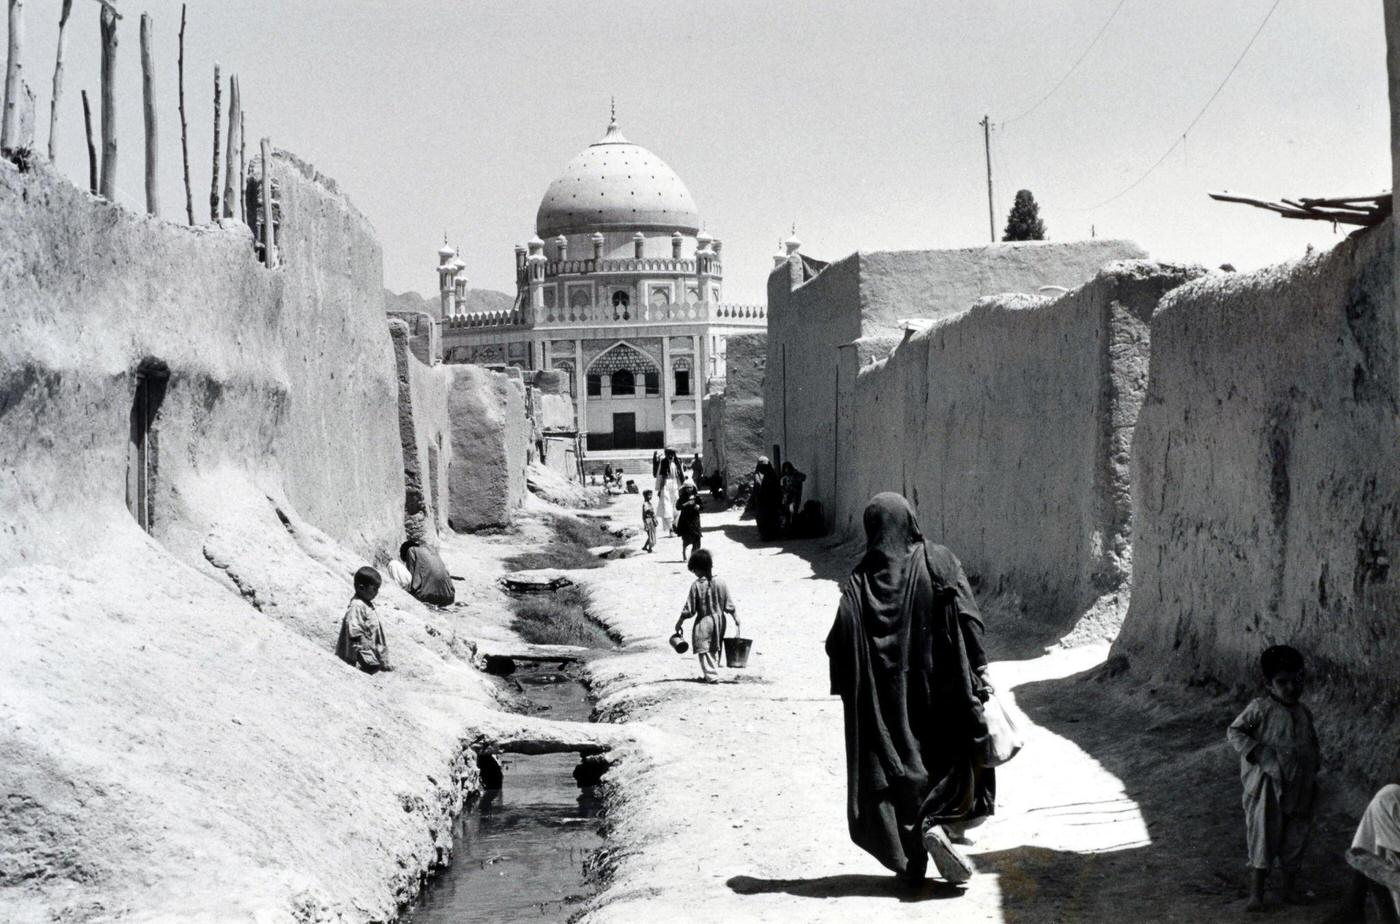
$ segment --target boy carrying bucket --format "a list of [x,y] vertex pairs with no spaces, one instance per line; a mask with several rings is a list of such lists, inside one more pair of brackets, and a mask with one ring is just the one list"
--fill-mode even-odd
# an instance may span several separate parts
[[689,591],[688,597],[675,627],[676,635],[681,634],[686,620],[695,617],[692,633],[692,644],[699,661],[705,683],[718,683],[719,657],[726,628],[726,616],[733,616],[736,634],[740,625],[735,608],[730,599],[726,584],[713,576],[713,560],[709,550],[700,549],[690,556],[688,570],[697,577]]

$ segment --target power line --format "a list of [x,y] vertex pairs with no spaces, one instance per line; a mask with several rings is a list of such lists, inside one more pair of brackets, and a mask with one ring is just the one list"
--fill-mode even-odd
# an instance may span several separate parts
[[1091,206],[1079,208],[1065,208],[1064,211],[1091,211],[1112,203],[1132,191],[1158,169],[1178,147],[1184,144],[1188,134],[1198,123],[1222,91],[1248,53],[1282,0],[1275,0],[1244,48],[1213,92],[1195,116],[1157,160],[1148,169],[1129,185],[1112,196]]
[[1108,18],[1071,66],[1053,87],[1030,107],[1018,115],[1001,123],[1002,128],[1024,118],[1032,113],[1053,96],[1076,70],[1098,43],[1118,13],[1125,4],[1127,0],[1120,0]]

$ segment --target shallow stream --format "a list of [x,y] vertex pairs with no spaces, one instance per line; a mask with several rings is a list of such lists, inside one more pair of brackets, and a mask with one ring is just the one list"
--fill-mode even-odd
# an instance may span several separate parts
[[[572,777],[580,756],[569,753],[532,756],[502,754],[503,784],[499,790],[487,790],[458,819],[452,864],[427,887],[418,905],[404,918],[410,924],[461,924],[465,922],[561,922],[567,920],[590,891],[582,868],[590,853],[601,846],[601,807],[595,787],[580,788]],[[592,706],[584,686],[549,666],[526,666],[516,671],[509,680],[518,681],[526,697],[544,717],[570,721],[588,721]]]

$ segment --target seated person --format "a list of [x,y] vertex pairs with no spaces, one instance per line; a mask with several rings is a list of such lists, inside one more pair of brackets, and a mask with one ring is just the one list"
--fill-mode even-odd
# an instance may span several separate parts
[[1346,858],[1353,871],[1341,908],[1325,919],[1328,924],[1361,924],[1365,921],[1366,896],[1373,896],[1379,921],[1389,924],[1400,922],[1400,804],[1400,785],[1388,784],[1380,789],[1364,811]]
[[395,569],[391,563],[391,573],[404,589],[422,602],[439,606],[450,606],[455,600],[455,586],[445,565],[433,549],[410,540],[401,545],[400,558],[406,568],[408,583],[404,583],[404,568]]

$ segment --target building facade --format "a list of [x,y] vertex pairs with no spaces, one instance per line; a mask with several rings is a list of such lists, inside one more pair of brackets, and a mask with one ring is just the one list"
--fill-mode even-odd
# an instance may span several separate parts
[[614,117],[603,137],[576,156],[547,190],[538,211],[534,239],[515,248],[517,295],[510,310],[471,313],[461,310],[467,282],[461,259],[446,245],[439,254],[442,349],[445,362],[512,365],[569,372],[573,385],[578,421],[590,458],[619,460],[649,458],[653,450],[669,446],[687,454],[700,451],[703,430],[702,397],[723,384],[727,336],[766,328],[766,308],[722,303],[722,243],[705,232],[692,196],[680,179],[658,156],[624,138]]

